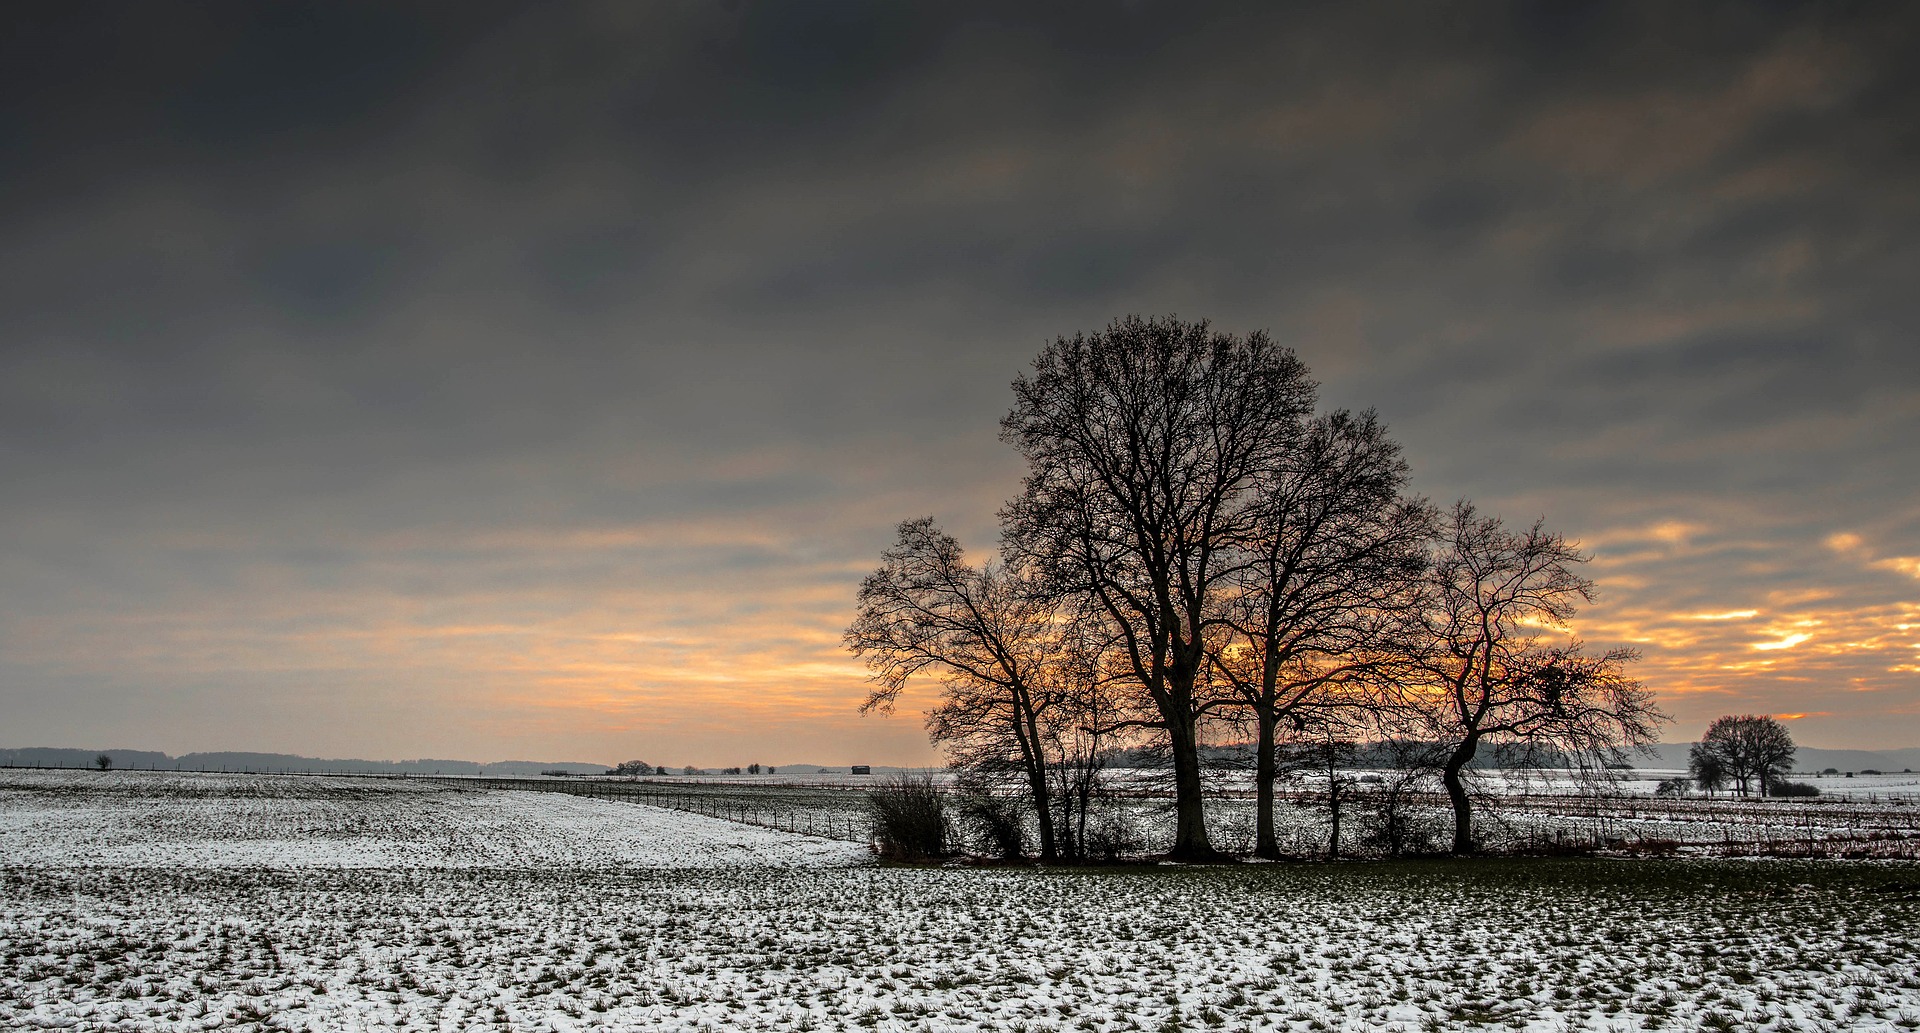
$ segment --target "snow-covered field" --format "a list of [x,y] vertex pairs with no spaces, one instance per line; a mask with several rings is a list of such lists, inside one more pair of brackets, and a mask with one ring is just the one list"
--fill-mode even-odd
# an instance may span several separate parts
[[634,804],[539,793],[458,790],[397,780],[0,771],[0,1029],[838,1030],[1499,1029],[1920,1029],[1920,865],[1706,861],[1518,861],[1061,871],[883,868],[865,861],[856,847]]
[[67,866],[228,868],[571,869],[695,868],[842,865],[865,859],[856,845],[787,835],[738,823],[652,808],[625,808],[571,796],[524,792],[472,792],[407,778],[49,771],[0,771],[0,844],[9,866]]

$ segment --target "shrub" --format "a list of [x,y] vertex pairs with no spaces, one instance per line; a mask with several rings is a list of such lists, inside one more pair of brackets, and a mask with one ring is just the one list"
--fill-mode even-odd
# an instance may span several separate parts
[[1438,851],[1440,830],[1430,821],[1417,816],[1409,802],[1383,793],[1361,800],[1356,822],[1356,844],[1360,851],[1393,857],[1430,854]]
[[1780,798],[1801,797],[1812,797],[1820,795],[1819,788],[1808,783],[1787,781],[1783,780],[1774,784],[1771,788],[1771,796]]
[[929,777],[903,774],[884,780],[868,792],[867,799],[873,822],[876,847],[883,857],[896,860],[916,860],[947,855],[949,823],[944,796]]
[[1013,860],[1024,856],[1026,849],[1025,815],[1021,800],[1016,798],[980,791],[966,793],[959,800],[960,816],[980,844],[989,852],[1005,860]]
[[1685,777],[1662,779],[1656,787],[1656,795],[1662,797],[1673,797],[1686,796],[1691,786],[1691,780]]
[[1126,807],[1115,801],[1108,801],[1089,811],[1083,851],[1087,858],[1114,862],[1127,855],[1138,854],[1146,849],[1146,839]]

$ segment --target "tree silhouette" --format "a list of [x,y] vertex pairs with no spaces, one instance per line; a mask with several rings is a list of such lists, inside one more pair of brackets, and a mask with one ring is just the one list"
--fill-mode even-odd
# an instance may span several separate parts
[[1759,794],[1764,797],[1790,770],[1797,748],[1784,724],[1771,716],[1729,715],[1715,720],[1690,752],[1690,767],[1696,779],[1701,779],[1704,771],[1713,771],[1734,784],[1742,795],[1748,795],[1753,784],[1757,781]]
[[1366,705],[1366,687],[1395,656],[1385,645],[1396,612],[1418,597],[1411,589],[1426,565],[1425,547],[1435,519],[1429,504],[1401,498],[1408,468],[1375,414],[1339,411],[1317,420],[1275,469],[1261,473],[1248,534],[1237,546],[1242,556],[1211,656],[1215,673],[1251,715],[1255,730],[1256,856],[1272,859],[1280,857],[1274,822],[1277,733],[1283,719],[1317,707]]
[[1202,860],[1215,854],[1206,825],[1198,747],[1199,725],[1222,702],[1207,691],[1208,638],[1221,616],[1237,570],[1234,546],[1250,532],[1260,474],[1278,467],[1312,407],[1314,386],[1296,356],[1259,332],[1240,337],[1211,331],[1207,323],[1129,316],[1094,334],[1057,338],[1014,383],[1015,405],[1002,423],[1003,435],[1029,464],[1022,491],[1001,513],[1008,546],[1033,560],[1061,592],[1080,596],[1106,626],[1140,699],[1138,724],[1162,730],[1170,746],[1175,790],[1174,857]]
[[876,685],[861,710],[889,710],[912,676],[931,670],[943,683],[943,700],[927,719],[931,736],[954,747],[963,761],[986,767],[1008,762],[1023,774],[1038,818],[1042,859],[1055,860],[1057,849],[1048,782],[1048,725],[1074,688],[1061,680],[1068,671],[1066,625],[1061,619],[1061,601],[1020,570],[993,562],[977,569],[966,561],[961,545],[927,517],[899,524],[896,545],[883,554],[881,566],[861,583],[856,616],[844,637],[848,649],[866,661]]
[[1638,656],[1628,649],[1587,656],[1576,640],[1552,645],[1545,633],[1563,627],[1581,601],[1591,600],[1592,583],[1572,570],[1587,557],[1537,522],[1525,531],[1510,531],[1496,518],[1482,516],[1464,499],[1454,506],[1428,579],[1428,599],[1421,616],[1424,642],[1413,663],[1426,677],[1414,685],[1412,701],[1446,749],[1440,775],[1454,813],[1453,852],[1472,851],[1471,804],[1463,774],[1484,743],[1498,745],[1509,764],[1538,763],[1543,757],[1584,756],[1604,763],[1624,760],[1624,747],[1649,745],[1665,718],[1645,689],[1624,674],[1626,665]]

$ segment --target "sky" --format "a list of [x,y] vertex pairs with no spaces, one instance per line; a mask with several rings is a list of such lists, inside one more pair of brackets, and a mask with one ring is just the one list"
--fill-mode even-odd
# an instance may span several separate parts
[[858,585],[902,520],[929,514],[985,556],[1022,467],[997,434],[1013,380],[1048,341],[1134,313],[1208,319],[1232,333],[1266,328],[1311,367],[1326,407],[1375,408],[1405,447],[1418,493],[1555,530],[1584,544],[1599,597],[1574,623],[1589,644],[1640,648],[1639,676],[1675,718],[1666,740],[1689,741],[1720,713],[1776,713],[1809,746],[1920,746],[1920,488],[1920,11],[1907,4],[766,4],[683,3],[10,5],[0,58],[0,745],[715,764],[934,762],[919,718],[938,686],[910,687],[894,717],[860,716],[865,669],[839,645]]

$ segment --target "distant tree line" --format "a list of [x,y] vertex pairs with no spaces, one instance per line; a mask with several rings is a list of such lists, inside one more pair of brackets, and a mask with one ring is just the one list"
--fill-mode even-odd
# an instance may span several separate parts
[[[1406,744],[1400,762],[1438,781],[1452,806],[1451,850],[1474,850],[1470,769],[1494,753],[1506,764],[1575,763],[1599,772],[1653,739],[1665,717],[1629,671],[1631,650],[1589,651],[1566,630],[1579,605],[1593,598],[1581,551],[1539,523],[1514,528],[1463,500],[1443,510],[1409,492],[1407,462],[1375,412],[1319,411],[1316,385],[1296,355],[1258,331],[1241,337],[1173,318],[1123,317],[1099,332],[1055,339],[1017,380],[1001,435],[1028,464],[1021,491],[1001,508],[999,553],[977,562],[931,518],[907,520],[861,587],[845,645],[871,669],[875,687],[862,709],[887,712],[916,677],[929,675],[942,689],[926,720],[930,737],[950,754],[978,823],[1003,829],[1006,850],[1031,817],[1042,860],[1081,858],[1116,848],[1101,770],[1117,749],[1151,747],[1170,769],[1175,821],[1171,857],[1205,861],[1218,853],[1208,825],[1202,751],[1210,738],[1230,734],[1254,741],[1255,854],[1279,857],[1274,810],[1277,783],[1303,761],[1337,771],[1340,751],[1360,741]],[[1329,776],[1336,823],[1341,796]]]
[[[633,777],[642,776],[667,776],[670,772],[665,765],[653,765],[641,760],[630,760],[618,764],[608,771],[608,775]],[[779,769],[775,766],[764,766],[758,762],[744,766],[732,766],[719,769],[720,773],[726,775],[742,775],[778,774]],[[706,775],[708,771],[688,764],[680,773],[687,776]]]

